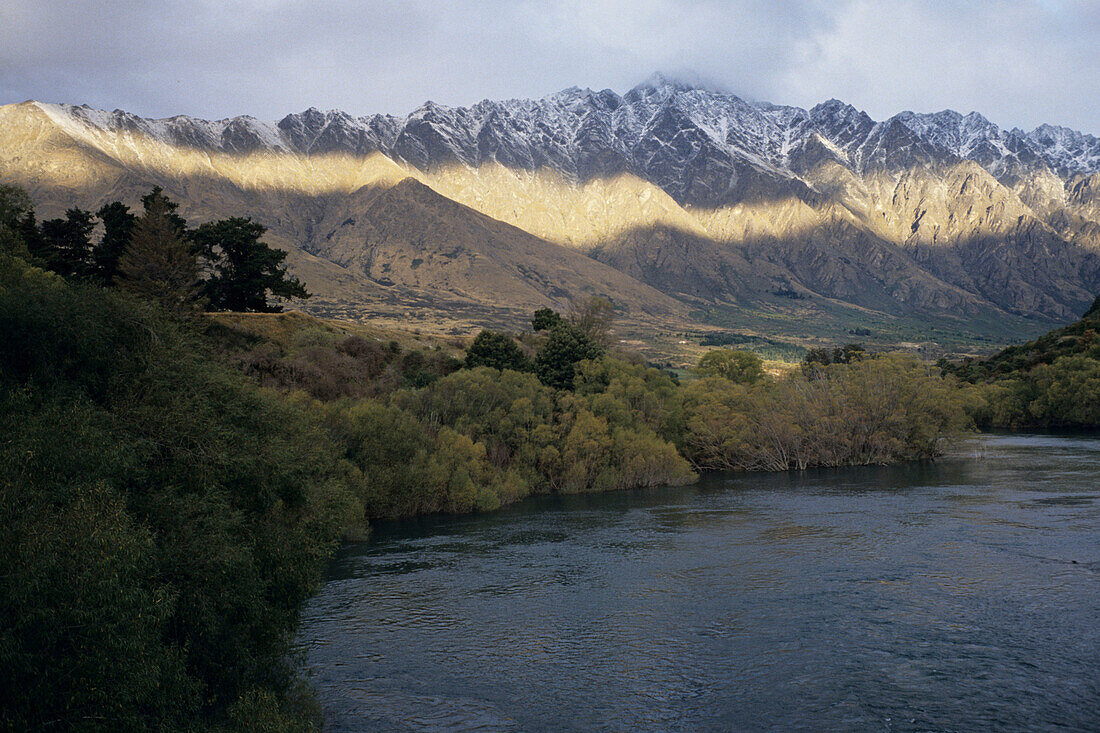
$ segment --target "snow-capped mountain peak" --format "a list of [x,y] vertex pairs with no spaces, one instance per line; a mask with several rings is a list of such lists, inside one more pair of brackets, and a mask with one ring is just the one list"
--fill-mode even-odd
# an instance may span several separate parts
[[859,175],[872,167],[884,168],[967,159],[976,161],[998,177],[1014,177],[1031,168],[1046,167],[1063,175],[1100,172],[1100,139],[1062,127],[1042,125],[1030,133],[1002,129],[975,111],[965,115],[950,109],[932,113],[903,112],[881,123],[841,100],[830,99],[809,109],[749,101],[678,78],[656,74],[621,96],[613,91],[571,87],[539,99],[485,100],[469,107],[450,107],[429,100],[405,116],[376,115],[356,118],[342,111],[311,108],[268,123],[248,116],[210,122],[182,116],[156,120],[143,119],[120,110],[105,112],[85,107],[51,106],[52,114],[85,129],[147,135],[165,144],[239,152],[269,149],[304,154],[378,152],[421,169],[454,162],[475,167],[491,160],[521,170],[549,167],[574,180],[627,171],[658,184],[682,204],[708,205],[735,200],[744,181],[784,187],[797,176],[793,156],[817,144]]

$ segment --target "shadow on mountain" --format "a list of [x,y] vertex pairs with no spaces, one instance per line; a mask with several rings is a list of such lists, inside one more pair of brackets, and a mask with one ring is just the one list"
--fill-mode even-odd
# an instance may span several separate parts
[[[134,134],[131,148],[104,148],[62,133],[35,107],[24,122],[51,143],[49,160],[31,164],[27,155],[4,176],[27,187],[49,217],[73,204],[92,209],[115,199],[133,205],[154,185],[162,185],[191,222],[249,214],[269,228],[268,240],[291,251],[291,262],[317,296],[308,306],[348,315],[392,309],[452,309],[474,314],[527,312],[541,306],[561,307],[571,299],[594,294],[610,296],[629,318],[669,324],[714,307],[786,314],[789,321],[819,317],[808,301],[882,320],[926,318],[984,328],[1001,318],[1009,329],[1025,328],[1030,317],[1045,325],[1077,315],[1100,287],[1100,257],[1028,223],[998,235],[964,237],[946,247],[892,243],[868,231],[797,179],[778,179],[750,165],[709,158],[678,172],[671,158],[636,180],[623,197],[664,196],[670,217],[702,223],[693,230],[674,221],[645,224],[649,209],[637,209],[636,219],[599,237],[572,239],[567,248],[530,233],[521,216],[525,207],[557,205],[537,198],[544,190],[533,184],[522,198],[503,190],[495,219],[407,177],[411,171],[382,155],[325,151],[302,154],[236,146],[224,151],[185,150]],[[586,174],[611,186],[622,179],[620,164],[608,159],[591,163]],[[711,235],[706,227],[721,218],[726,225],[722,239]],[[468,188],[458,191],[472,204],[485,192]],[[458,190],[486,172],[467,169]],[[580,216],[592,201],[576,198],[576,205]],[[803,334],[813,334],[816,322],[802,322]],[[701,202],[681,209],[678,202]],[[605,212],[614,223],[617,210]]]
[[[1013,291],[1007,287],[995,294],[1008,308],[928,272],[908,251],[867,234],[842,227],[808,230],[793,238],[758,237],[724,244],[672,226],[634,229],[596,248],[591,255],[695,307],[694,316],[714,325],[792,336],[857,333],[893,334],[895,341],[962,341],[1002,343],[1039,333],[1060,322],[1059,316],[1013,308]],[[1029,284],[1011,282],[1018,292],[1049,297]],[[963,253],[978,252],[985,243],[964,244]],[[1053,303],[1058,309],[1076,307],[1069,299]],[[982,282],[995,291],[994,281]]]

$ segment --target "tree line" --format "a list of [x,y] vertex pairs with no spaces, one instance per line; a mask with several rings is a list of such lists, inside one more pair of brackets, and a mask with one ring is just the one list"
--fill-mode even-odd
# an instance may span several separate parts
[[[170,200],[159,186],[141,198],[142,212],[136,215],[120,200],[105,204],[94,213],[73,206],[62,217],[38,222],[29,196],[17,187],[0,185],[0,248],[69,279],[122,289],[155,301],[178,315],[204,310],[225,311],[278,312],[282,307],[268,300],[310,297],[300,280],[288,274],[284,261],[287,253],[271,248],[261,240],[267,228],[247,217],[232,217],[191,228],[178,213],[178,204]],[[102,230],[98,240],[92,241],[97,225]]]

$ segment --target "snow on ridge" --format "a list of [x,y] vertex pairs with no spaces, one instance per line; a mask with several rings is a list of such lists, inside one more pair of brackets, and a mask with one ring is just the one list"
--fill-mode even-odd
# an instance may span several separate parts
[[[879,123],[854,107],[834,98],[809,109],[744,99],[657,75],[620,96],[613,91],[571,87],[537,99],[483,100],[467,107],[451,107],[428,101],[404,116],[378,115],[355,117],[338,110],[309,109],[274,122],[244,116],[209,121],[183,115],[149,120],[120,111],[108,112],[84,106],[40,105],[54,119],[76,135],[115,132],[144,134],[164,144],[233,151],[281,150],[303,154],[341,150],[359,154],[376,150],[412,165],[427,166],[449,157],[473,167],[491,159],[519,167],[551,166],[571,178],[585,177],[595,160],[618,159],[625,168],[662,179],[690,176],[696,166],[715,165],[713,155],[734,168],[745,164],[779,179],[795,178],[791,158],[816,138],[857,173],[870,161],[891,160],[900,165],[913,153],[944,160],[955,157],[974,160],[995,174],[1044,164],[1063,173],[1100,172],[1100,139],[1067,128],[1045,125],[1030,132],[1003,130],[975,111],[965,115],[949,109],[933,113],[903,112]],[[653,157],[652,133],[666,136],[670,144],[657,159]],[[902,124],[921,144],[908,152],[904,135],[890,128]],[[673,167],[659,172],[653,168],[658,160]],[[653,128],[659,119],[666,127]],[[898,150],[880,149],[901,144]]]
[[1025,138],[1036,147],[1044,151],[1045,155],[1052,167],[1073,173],[1083,173],[1090,174],[1100,171],[1100,139],[1092,135],[1061,126],[1045,124],[1037,127],[1030,133],[1025,133]]

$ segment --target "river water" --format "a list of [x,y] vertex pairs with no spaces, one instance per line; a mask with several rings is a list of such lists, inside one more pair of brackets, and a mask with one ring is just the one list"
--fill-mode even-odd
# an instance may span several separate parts
[[539,731],[852,730],[947,731],[1100,730],[1100,437],[992,435],[975,438],[938,463],[781,474],[715,474],[690,487],[532,500],[493,514],[381,524],[368,542],[344,548],[322,589],[306,609],[299,641],[326,714],[326,728],[335,731]]

